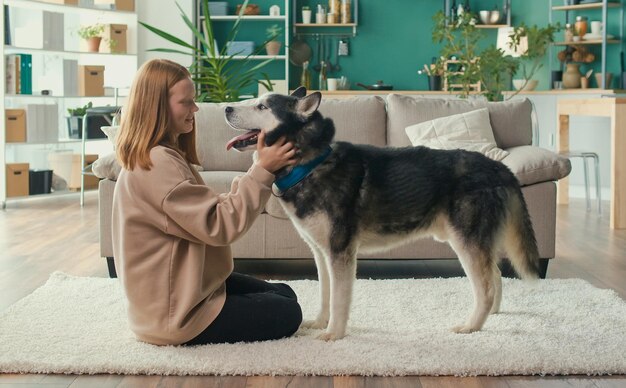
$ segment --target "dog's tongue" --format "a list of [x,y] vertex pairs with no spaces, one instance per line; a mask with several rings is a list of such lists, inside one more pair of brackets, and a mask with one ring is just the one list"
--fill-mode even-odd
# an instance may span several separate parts
[[257,130],[253,130],[246,133],[233,138],[229,140],[226,146],[226,149],[229,150],[234,146],[234,144],[240,141],[246,140],[255,136],[260,132]]

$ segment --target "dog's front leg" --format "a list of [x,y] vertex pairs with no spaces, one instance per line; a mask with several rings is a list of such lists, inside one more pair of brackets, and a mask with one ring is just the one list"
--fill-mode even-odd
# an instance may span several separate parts
[[328,341],[340,339],[345,336],[350,309],[354,282],[356,275],[356,253],[351,253],[346,252],[338,254],[332,254],[328,264],[330,271],[330,318],[327,330],[317,338]]
[[304,239],[310,247],[314,257],[317,269],[319,286],[319,290],[321,302],[321,306],[316,319],[302,322],[302,326],[306,328],[321,329],[326,329],[328,325],[330,313],[330,281],[326,255],[311,241],[306,238]]

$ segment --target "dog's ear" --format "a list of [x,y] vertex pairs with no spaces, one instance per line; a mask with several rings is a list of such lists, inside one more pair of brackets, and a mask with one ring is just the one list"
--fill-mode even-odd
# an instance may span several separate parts
[[297,107],[297,111],[302,115],[307,118],[311,116],[318,108],[320,104],[321,100],[321,92],[314,92],[307,96],[298,100]]
[[307,91],[305,87],[303,86],[301,86],[291,93],[291,96],[299,98],[306,96]]

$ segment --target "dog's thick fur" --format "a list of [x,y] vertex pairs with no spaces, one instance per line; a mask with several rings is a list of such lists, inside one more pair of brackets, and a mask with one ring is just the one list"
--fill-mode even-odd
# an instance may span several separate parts
[[[475,302],[473,311],[466,322],[451,329],[459,333],[470,333],[481,329],[489,314],[498,312],[501,300],[501,274],[497,265],[500,253],[506,253],[521,278],[539,278],[539,258],[533,229],[518,181],[507,167],[478,153],[459,150],[438,150],[422,147],[384,148],[333,141],[335,129],[332,120],[325,118],[317,111],[321,98],[318,92],[305,97],[307,91],[300,88],[290,96],[271,94],[260,97],[253,106],[226,107],[226,120],[235,129],[265,131],[268,146],[284,136],[298,147],[302,164],[312,160],[332,145],[332,154],[300,183],[282,193],[280,201],[301,236],[313,252],[318,271],[321,295],[321,309],[316,320],[304,324],[310,327],[327,329],[319,338],[332,340],[345,336],[356,269],[357,252],[383,250],[413,239],[431,236],[440,241],[447,241],[456,253],[472,285]],[[235,143],[236,148],[245,149],[255,147],[253,141]]]

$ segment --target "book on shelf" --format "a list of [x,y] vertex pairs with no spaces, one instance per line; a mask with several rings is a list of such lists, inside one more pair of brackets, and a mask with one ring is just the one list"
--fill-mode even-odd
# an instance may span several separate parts
[[20,56],[16,54],[9,54],[5,56],[5,88],[6,94],[20,94]]
[[19,79],[20,85],[20,94],[25,94],[32,95],[32,54],[16,54],[20,56],[20,75]]
[[11,45],[12,43],[11,38],[10,17],[9,11],[10,9],[8,5],[4,5],[4,44],[7,45]]

